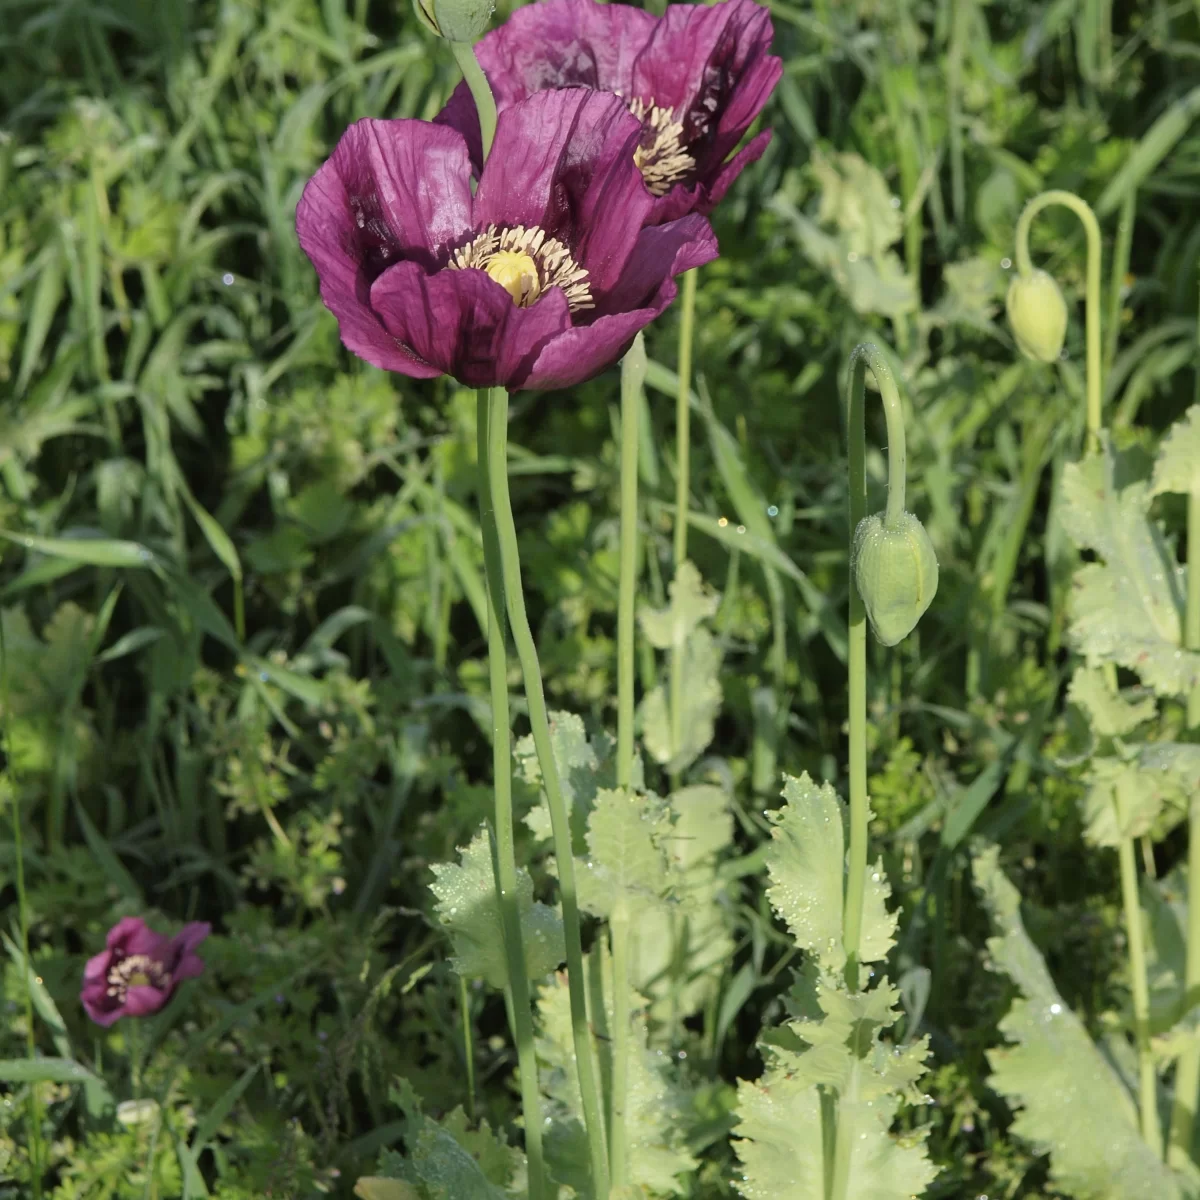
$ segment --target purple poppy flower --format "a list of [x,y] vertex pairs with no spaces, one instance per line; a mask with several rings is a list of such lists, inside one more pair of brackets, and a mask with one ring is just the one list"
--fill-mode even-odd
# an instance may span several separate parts
[[[541,90],[580,87],[619,94],[643,124],[635,158],[655,202],[650,223],[670,221],[690,212],[710,213],[742,170],[761,156],[772,134],[762,131],[730,161],[726,161],[767,101],[780,76],[782,61],[768,52],[773,33],[769,11],[752,0],[728,0],[712,5],[671,4],[661,18],[626,4],[601,4],[591,0],[545,0],[517,9],[506,23],[487,35],[474,47],[501,110]],[[471,142],[473,162],[479,163],[481,142],[477,115],[466,84],[460,84],[437,120],[462,131]]]
[[201,975],[205,965],[194,950],[211,933],[211,925],[203,922],[192,922],[172,938],[151,931],[141,918],[125,917],[114,926],[107,935],[106,950],[88,960],[85,969],[81,1001],[89,1017],[99,1025],[108,1027],[123,1016],[144,1016],[158,1011],[169,1001],[179,981]]
[[361,120],[347,129],[330,158],[308,183],[296,212],[299,241],[318,271],[323,301],[339,320],[342,341],[351,351],[378,367],[419,378],[448,374],[470,387],[564,388],[594,375],[619,357],[636,333],[667,307],[677,291],[673,276],[715,258],[717,245],[706,220],[696,215],[654,228],[643,228],[653,202],[632,159],[641,128],[616,96],[574,89],[540,93],[507,109],[499,118],[494,145],[473,197],[467,144],[459,131],[418,120]]

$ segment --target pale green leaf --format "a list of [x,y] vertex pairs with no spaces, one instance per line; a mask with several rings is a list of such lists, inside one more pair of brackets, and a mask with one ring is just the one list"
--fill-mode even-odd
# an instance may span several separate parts
[[368,1176],[357,1179],[353,1194],[361,1200],[420,1200],[420,1192],[411,1184],[404,1181],[375,1176]]
[[1200,405],[1194,405],[1188,409],[1183,418],[1174,424],[1160,444],[1153,473],[1151,495],[1157,495],[1165,492],[1191,494],[1200,492]]
[[839,1144],[849,1150],[849,1171],[845,1196],[875,1200],[907,1200],[922,1193],[937,1173],[926,1154],[924,1129],[903,1139],[891,1136],[890,1128],[902,1100],[918,1103],[922,1098],[917,1084],[925,1072],[928,1044],[924,1038],[902,1049],[882,1043],[879,1032],[896,1022],[898,991],[883,980],[874,991],[852,993],[828,975],[816,985],[817,1009],[811,1018],[790,1022],[785,1030],[800,1050],[778,1045],[762,1047],[769,1066],[760,1082],[739,1084],[736,1152],[744,1169],[736,1188],[750,1200],[826,1200],[826,1184]]
[[[435,910],[454,947],[453,966],[458,973],[469,978],[483,978],[491,987],[504,988],[508,976],[501,919],[498,907],[490,845],[487,832],[480,832],[460,854],[460,864],[436,864],[432,868],[436,880],[430,886],[437,899]],[[533,883],[527,871],[518,869],[517,892],[528,978],[539,979],[555,969],[565,957],[562,923],[557,911],[533,899]]]
[[1157,709],[1153,697],[1144,697],[1138,700],[1128,700],[1119,692],[1112,691],[1101,668],[1080,666],[1074,671],[1068,691],[1068,699],[1080,707],[1086,714],[1093,732],[1100,737],[1118,737],[1126,735],[1139,725],[1154,718]]
[[705,586],[697,569],[691,562],[686,560],[679,565],[669,587],[670,603],[665,609],[642,608],[637,616],[644,635],[651,645],[659,649],[681,649],[700,625],[716,615],[721,597]]
[[815,153],[811,164],[821,190],[818,219],[822,224],[835,226],[844,237],[849,252],[859,256],[879,256],[900,239],[903,227],[901,210],[880,171],[855,153],[838,153],[828,157]]
[[1147,517],[1150,492],[1145,481],[1125,481],[1126,465],[1105,440],[1100,451],[1066,467],[1063,472],[1061,526],[1080,548],[1095,551],[1103,561],[1086,564],[1076,572],[1069,603],[1070,639],[1091,667],[1108,662],[1134,670],[1148,686],[1163,695],[1187,695],[1200,681],[1200,654],[1181,650],[1183,575],[1157,527]]
[[1059,994],[1038,950],[1026,933],[1019,911],[1020,895],[1000,869],[996,846],[978,852],[973,863],[974,879],[998,933],[987,942],[994,969],[1008,975],[1022,993],[999,1026],[1010,1044],[989,1051],[990,1083],[1018,1112],[1012,1130],[1050,1158],[1050,1175],[1056,1188],[1080,1200],[1176,1200],[1190,1193],[1141,1138],[1134,1104],[1124,1085]]
[[947,290],[938,307],[938,313],[947,319],[982,327],[990,322],[1004,293],[1005,280],[1003,273],[995,262],[984,257],[976,256],[954,263],[946,264],[943,269],[943,277]]
[[[767,852],[768,895],[774,909],[788,926],[798,946],[817,956],[824,971],[840,972],[846,961],[842,938],[845,873],[845,806],[828,782],[817,786],[805,772],[798,778],[785,776],[785,807],[773,814],[772,842]],[[867,872],[859,959],[865,963],[884,959],[894,942],[896,917],[888,912],[885,902],[890,892],[880,862]]]
[[599,916],[609,916],[618,902],[640,907],[654,903],[669,887],[668,864],[661,841],[669,829],[669,817],[663,806],[645,794],[621,789],[604,789],[599,791],[588,821],[588,859],[578,870],[579,901],[585,910]]
[[662,1023],[699,1011],[716,990],[733,954],[732,918],[733,907],[726,883],[719,877],[720,858],[733,842],[734,825],[729,794],[717,786],[703,784],[682,788],[668,798],[667,805],[673,820],[661,843],[667,855],[672,903],[639,910],[634,926],[631,951],[631,973],[635,986],[649,998],[651,1019]]
[[1086,776],[1087,788],[1083,803],[1086,839],[1093,845],[1115,847],[1125,837],[1138,837],[1151,832],[1159,839],[1184,818],[1200,772],[1200,746],[1170,743],[1150,743],[1122,746],[1122,756],[1097,756],[1090,760]]
[[659,684],[644,697],[639,710],[644,745],[651,756],[671,773],[678,773],[694,762],[712,741],[722,696],[719,674],[722,656],[719,645],[706,628],[693,631],[684,647],[678,664],[682,674],[682,712],[679,743],[674,740],[666,688]]
[[[665,1055],[648,1050],[643,998],[635,995],[633,1025],[629,1041],[628,1082],[626,1117],[630,1182],[653,1195],[673,1195],[685,1190],[684,1178],[698,1166],[686,1147],[684,1130],[689,1109],[688,1096],[669,1078]],[[590,1189],[586,1179],[586,1144],[581,1142],[582,1115],[570,1016],[569,994],[565,978],[561,973],[540,990],[538,1002],[539,1026],[537,1048],[543,1066],[542,1079],[559,1135],[546,1141],[547,1156],[556,1179],[586,1195]],[[611,1079],[611,977],[606,960],[602,964],[593,953],[585,961],[585,974],[593,983],[587,990],[589,1025],[600,1035],[594,1040],[602,1076]],[[596,1011],[596,994],[604,996],[604,1012]]]

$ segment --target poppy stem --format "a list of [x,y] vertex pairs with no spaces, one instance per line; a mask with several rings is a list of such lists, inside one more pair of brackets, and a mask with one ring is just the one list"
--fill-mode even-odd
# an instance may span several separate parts
[[848,654],[849,684],[849,762],[850,832],[843,928],[847,983],[852,991],[858,991],[858,973],[868,846],[869,811],[866,772],[866,608],[856,583],[853,562],[855,532],[868,513],[865,462],[865,373],[871,368],[883,399],[888,433],[888,494],[885,521],[891,523],[905,511],[905,441],[902,411],[894,376],[878,346],[863,342],[851,353],[847,411],[849,478],[849,525],[850,553]]
[[1049,190],[1036,196],[1027,203],[1019,218],[1015,233],[1016,267],[1023,277],[1030,275],[1033,269],[1029,248],[1029,237],[1033,218],[1046,207],[1058,205],[1070,209],[1084,225],[1087,241],[1086,286],[1086,373],[1087,451],[1098,450],[1102,416],[1101,359],[1101,265],[1102,249],[1100,229],[1095,214],[1089,205],[1074,193],[1062,190]]
[[532,734],[551,818],[563,914],[572,1032],[595,1196],[607,1199],[609,1192],[609,1174],[604,1115],[597,1078],[596,1057],[588,1022],[580,920],[573,853],[572,832],[554,754],[537,651],[524,602],[519,553],[508,482],[507,457],[508,393],[502,388],[492,388],[489,394],[487,423],[490,490],[499,543],[504,598],[523,677]]
[[[543,1162],[541,1102],[532,1022],[530,990],[519,915],[512,793],[511,732],[507,677],[506,601],[499,536],[493,499],[494,488],[490,430],[491,409],[488,389],[477,390],[477,439],[480,519],[484,548],[488,625],[487,629],[491,702],[495,812],[494,860],[497,900],[500,909],[508,978],[507,992],[516,1046],[524,1117],[530,1200],[543,1200],[545,1174]],[[501,457],[499,471],[506,481],[506,465]]]
[[618,615],[618,713],[616,780],[617,787],[628,788],[632,783],[634,753],[635,683],[635,589],[637,572],[638,528],[639,412],[647,363],[643,336],[640,331],[621,363],[621,419],[619,574]]
[[464,42],[450,41],[450,47],[475,103],[481,129],[483,157],[485,162],[490,153],[497,125],[497,110],[493,94],[471,44]]
[[[673,549],[675,573],[686,559],[690,487],[690,410],[692,355],[697,274],[697,269],[691,269],[682,276],[682,291],[680,305],[680,325],[677,370],[676,441],[676,493]],[[672,647],[669,663],[669,688],[672,754],[677,753],[683,741],[683,694],[682,647]],[[672,789],[678,782],[673,778]]]

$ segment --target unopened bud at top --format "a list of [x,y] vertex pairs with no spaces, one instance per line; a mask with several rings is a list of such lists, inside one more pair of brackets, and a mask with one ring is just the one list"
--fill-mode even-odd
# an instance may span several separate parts
[[419,20],[433,33],[451,41],[473,44],[486,32],[495,7],[491,0],[413,0],[414,9]]
[[910,633],[929,606],[936,592],[938,581],[938,566],[931,540],[920,521],[905,511],[893,525],[887,524],[883,514],[875,514],[862,519],[855,532],[852,561],[855,583],[862,598],[871,626],[880,643],[889,646],[895,645]]
[[1013,278],[1008,291],[1006,305],[1009,322],[1018,346],[1024,354],[1039,361],[1050,363],[1056,360],[1062,351],[1068,318],[1067,307],[1061,291],[1052,276],[1040,269],[1034,269],[1030,274],[1019,274]]

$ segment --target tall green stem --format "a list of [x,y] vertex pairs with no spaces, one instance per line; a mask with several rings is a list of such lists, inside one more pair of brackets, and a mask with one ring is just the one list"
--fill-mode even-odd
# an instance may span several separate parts
[[611,961],[613,1009],[612,1040],[612,1068],[610,1110],[610,1145],[611,1181],[614,1191],[628,1185],[626,1109],[627,1104],[630,1031],[632,1016],[629,968],[630,914],[623,899],[617,903],[610,917]]
[[524,601],[519,554],[506,466],[507,446],[508,395],[502,387],[490,389],[488,426],[491,497],[495,513],[507,611],[522,672],[534,743],[550,812],[563,911],[572,1030],[595,1195],[606,1198],[610,1187],[604,1120],[588,1023],[580,921],[570,823],[554,755],[537,652]]
[[1122,297],[1125,277],[1129,266],[1133,228],[1135,220],[1137,189],[1129,190],[1123,198],[1119,215],[1110,274],[1108,320],[1104,351],[1104,371],[1106,375],[1111,371],[1116,355],[1121,325]]
[[1145,951],[1133,843],[1131,838],[1123,836],[1118,846],[1120,877],[1129,953],[1135,1036],[1139,1071],[1139,1111],[1143,1138],[1155,1153],[1161,1154],[1162,1150],[1157,1104],[1157,1084],[1154,1060],[1150,1045],[1149,1006]]
[[493,455],[492,419],[507,421],[507,398],[505,393],[505,412],[496,417],[488,389],[477,390],[477,435],[480,519],[484,548],[488,625],[489,674],[492,722],[496,885],[509,980],[510,1009],[517,1050],[525,1128],[530,1200],[543,1196],[545,1174],[543,1166],[541,1104],[531,1011],[531,1002],[519,914],[512,793],[511,730],[508,695],[505,614],[506,610],[505,585],[500,538],[494,501],[496,475],[507,481],[507,464],[502,450],[498,459]]
[[[697,273],[694,268],[683,275],[677,367],[678,383],[676,413],[676,504],[673,548],[675,571],[687,557],[687,537],[690,484],[690,403],[692,354]],[[669,692],[673,751],[682,744],[683,703],[682,648],[672,647],[669,664]]]
[[450,41],[450,47],[475,103],[481,128],[483,156],[485,160],[489,154],[494,140],[497,121],[497,109],[489,84],[470,43]]
[[1054,205],[1066,207],[1076,214],[1084,225],[1087,239],[1086,292],[1086,370],[1087,444],[1090,451],[1098,448],[1101,423],[1101,322],[1100,318],[1102,247],[1099,225],[1091,207],[1074,193],[1060,190],[1051,190],[1034,197],[1024,208],[1018,222],[1015,235],[1017,269],[1024,275],[1029,275],[1033,269],[1028,243],[1032,219],[1045,208]]
[[618,788],[631,786],[634,753],[635,677],[635,588],[637,571],[638,529],[639,417],[647,363],[643,335],[639,332],[622,362],[621,392],[620,523],[619,550],[618,634],[618,715],[616,781]]
[[[866,610],[851,569],[849,604],[849,743],[850,839],[844,912],[843,943],[847,958],[847,982],[854,991],[858,986],[858,956],[861,934],[867,857],[868,809],[866,778]],[[865,374],[868,366],[875,376],[884,406],[888,438],[888,477],[885,525],[893,525],[904,514],[906,454],[902,407],[894,378],[885,358],[875,345],[866,343],[858,345],[851,354],[847,414],[849,473],[849,534],[852,555],[855,530],[867,515],[865,416]]]

